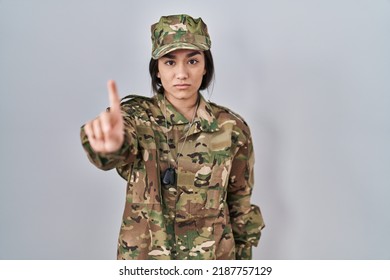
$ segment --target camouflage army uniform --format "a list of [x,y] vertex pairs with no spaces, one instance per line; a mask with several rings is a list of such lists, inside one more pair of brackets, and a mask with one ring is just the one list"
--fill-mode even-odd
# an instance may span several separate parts
[[[127,193],[118,246],[118,259],[251,259],[251,246],[257,246],[264,225],[259,207],[250,204],[253,181],[253,172],[254,156],[251,136],[247,124],[238,116],[227,109],[205,101],[201,94],[196,117],[191,128],[187,119],[182,115],[159,93],[153,97],[129,96],[123,99],[121,105],[125,126],[125,141],[120,150],[111,154],[98,154],[93,151],[82,127],[81,132],[82,143],[91,162],[99,168],[106,170],[116,168],[121,177],[127,181]],[[176,184],[167,186],[161,184],[160,174],[170,166],[175,167],[177,174]]]

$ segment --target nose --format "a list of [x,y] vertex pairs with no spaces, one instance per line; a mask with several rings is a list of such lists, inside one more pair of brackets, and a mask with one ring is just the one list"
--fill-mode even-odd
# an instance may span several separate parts
[[182,63],[179,63],[176,68],[176,78],[180,80],[183,80],[188,78],[188,73],[187,69],[186,64]]

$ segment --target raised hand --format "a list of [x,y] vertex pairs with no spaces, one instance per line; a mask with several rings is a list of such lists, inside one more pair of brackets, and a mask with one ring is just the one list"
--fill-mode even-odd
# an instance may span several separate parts
[[121,113],[120,102],[120,98],[118,94],[115,82],[113,80],[109,80],[107,84],[108,88],[110,105],[110,110],[101,113],[98,117],[91,121],[85,124],[84,129],[89,141],[92,148],[95,152],[104,153],[110,153],[118,151],[122,145],[124,140],[124,126],[123,119]]

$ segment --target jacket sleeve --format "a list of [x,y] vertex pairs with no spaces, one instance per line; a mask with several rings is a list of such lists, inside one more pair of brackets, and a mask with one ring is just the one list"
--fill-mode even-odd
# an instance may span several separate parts
[[84,124],[81,128],[80,135],[82,145],[85,151],[90,162],[100,169],[105,170],[109,170],[115,167],[120,167],[133,162],[136,156],[138,148],[138,144],[137,139],[135,126],[128,115],[122,109],[122,113],[124,121],[124,141],[121,147],[118,151],[111,153],[106,154],[100,153],[95,152],[92,148],[90,144],[87,136],[84,129]]
[[261,235],[261,231],[264,227],[264,224],[261,212],[259,207],[250,203],[254,180],[254,176],[253,172],[254,166],[254,154],[252,140],[250,134],[244,139],[239,139],[237,143],[241,143],[235,156],[232,163],[232,167],[230,175],[228,188],[227,201],[229,208],[232,228],[236,246],[236,260],[246,260],[252,258],[252,246],[257,246]]

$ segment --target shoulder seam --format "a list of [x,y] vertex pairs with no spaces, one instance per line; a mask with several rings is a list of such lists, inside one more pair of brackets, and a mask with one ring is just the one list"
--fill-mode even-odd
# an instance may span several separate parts
[[245,119],[240,115],[229,108],[215,103],[213,102],[208,102],[212,105],[224,110],[235,117],[240,120],[247,125]]

